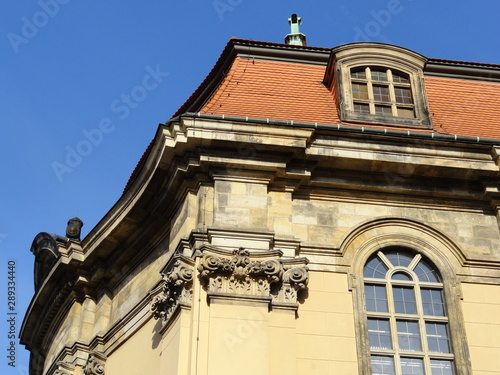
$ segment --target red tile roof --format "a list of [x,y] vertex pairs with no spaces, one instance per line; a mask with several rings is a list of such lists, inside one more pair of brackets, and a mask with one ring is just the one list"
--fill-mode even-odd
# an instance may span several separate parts
[[239,39],[231,37],[214,66],[205,79],[176,112],[172,117],[178,116],[186,112],[194,112],[193,105],[196,105],[199,98],[205,96],[205,91],[210,89],[210,86],[217,82],[231,67],[232,59],[236,54],[235,50],[237,46],[247,46],[251,45],[260,48],[273,48],[285,50],[299,50],[316,51],[325,53],[329,53],[330,49],[321,47],[315,47],[307,46],[307,47],[288,45],[279,43],[261,42],[249,40]]
[[[322,83],[325,70],[324,66],[243,58],[237,57],[227,75],[208,101],[199,112],[209,114],[231,115],[235,116],[276,119],[328,124],[338,124],[340,120],[333,94]],[[500,138],[500,83],[433,77],[426,77],[425,81],[433,125],[433,131],[438,133],[486,138]]]
[[500,83],[433,77],[426,77],[425,81],[428,99],[434,130],[436,132],[447,134],[500,139]]
[[224,80],[209,100],[200,111],[201,113],[243,116],[281,120],[291,120],[307,122],[330,123],[337,123],[339,118],[335,102],[332,94],[322,83],[325,67],[321,66],[260,60],[237,57],[231,69]]

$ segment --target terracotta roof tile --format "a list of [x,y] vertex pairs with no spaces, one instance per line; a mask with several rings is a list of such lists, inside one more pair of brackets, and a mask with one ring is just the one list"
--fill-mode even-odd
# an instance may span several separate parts
[[333,95],[322,83],[325,68],[320,66],[283,62],[257,60],[238,57],[224,80],[200,112],[204,113],[277,119],[324,123],[337,123],[339,119]]
[[[237,57],[225,78],[200,111],[201,113],[240,116],[332,124],[340,123],[334,92],[330,92],[322,82],[325,70],[324,66],[285,62],[260,60]],[[426,130],[411,129],[413,131],[436,132],[446,134],[500,139],[500,88],[499,83],[432,77],[426,77],[425,80],[434,129]],[[385,127],[366,124],[348,124],[355,126]]]
[[500,83],[485,82],[446,78],[426,77],[425,80],[428,99],[434,130],[441,133],[468,136],[500,139]]

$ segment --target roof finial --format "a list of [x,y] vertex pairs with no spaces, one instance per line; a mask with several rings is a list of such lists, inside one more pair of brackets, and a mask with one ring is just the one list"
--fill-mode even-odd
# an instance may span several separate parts
[[306,46],[306,36],[299,31],[299,27],[301,24],[301,17],[299,17],[295,14],[292,14],[291,18],[288,19],[289,23],[291,27],[291,33],[285,36],[285,42],[286,44],[295,45]]

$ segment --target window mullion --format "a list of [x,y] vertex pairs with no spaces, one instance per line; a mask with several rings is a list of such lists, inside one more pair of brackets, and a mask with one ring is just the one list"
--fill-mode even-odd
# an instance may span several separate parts
[[421,318],[424,316],[423,305],[420,287],[418,280],[414,285],[414,289],[416,301],[417,313]]
[[402,370],[401,366],[400,355],[398,354],[396,354],[394,358],[395,372],[396,375],[402,375]]
[[398,115],[394,86],[392,72],[390,69],[387,69],[387,76],[389,84],[389,93],[391,105],[392,115],[395,117],[399,116]]
[[367,88],[368,92],[370,114],[375,114],[375,107],[374,102],[373,87],[372,80],[371,71],[370,67],[366,67]]
[[415,288],[415,295],[417,307],[417,312],[419,316],[419,329],[421,338],[421,342],[422,350],[424,353],[423,363],[424,367],[424,374],[431,374],[430,362],[427,335],[425,324],[423,305],[422,297],[421,292],[420,285],[418,281],[416,281]]
[[378,256],[382,261],[388,268],[389,269],[393,268],[393,266],[391,262],[389,260],[385,255],[383,252],[379,251],[377,254]]
[[429,354],[427,353],[425,354],[424,363],[424,373],[427,374],[431,375],[432,374],[432,370],[430,365],[430,361]]
[[420,254],[416,254],[416,255],[408,266],[408,270],[409,269],[413,271],[414,271],[414,269],[419,262],[420,262],[421,258],[422,258]]
[[[395,308],[393,292],[392,287],[390,280],[386,279],[386,288],[387,294],[388,310],[390,315],[389,322],[390,326],[392,343],[394,354],[393,358],[395,369],[395,374],[400,375],[401,373],[401,367],[399,351],[399,345],[397,333],[397,328],[395,312]],[[386,262],[390,263],[382,252],[379,255]]]

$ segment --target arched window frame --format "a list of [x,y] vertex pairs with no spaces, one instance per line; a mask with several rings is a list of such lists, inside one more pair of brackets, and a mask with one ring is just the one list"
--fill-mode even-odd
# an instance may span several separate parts
[[363,271],[365,263],[375,254],[380,251],[397,248],[416,254],[419,254],[432,264],[441,277],[443,297],[445,302],[450,335],[450,344],[453,352],[456,375],[472,375],[463,317],[459,301],[460,297],[459,281],[452,266],[446,262],[442,255],[424,248],[402,245],[395,245],[393,241],[385,246],[381,243],[377,246],[375,240],[370,242],[370,246],[363,246],[362,255],[358,254],[357,258],[351,269],[350,280],[350,288],[353,292],[355,323],[356,321],[356,338],[358,354],[359,375],[371,375],[371,351],[368,334],[368,317],[365,306],[364,282]]
[[[423,73],[423,69],[427,61],[425,57],[412,51],[400,47],[377,43],[353,43],[334,48],[331,53],[335,58],[335,74],[327,73],[327,77],[335,76],[335,80],[340,117],[342,121],[350,122],[379,124],[402,127],[431,128],[431,121],[428,106]],[[410,108],[414,110],[414,117],[410,118],[398,115],[396,99],[394,95],[394,83],[389,77],[390,100],[385,101],[385,105],[391,107],[391,111],[386,113],[376,113],[374,107],[376,101],[373,97],[373,90],[369,90],[369,98],[365,101],[370,108],[370,113],[362,113],[355,109],[355,101],[353,95],[353,84],[357,80],[352,78],[351,73],[360,69],[369,69],[375,67],[385,69],[389,75],[393,72],[398,72],[408,76],[408,84],[403,85],[411,90],[412,103],[408,106],[402,104],[400,108]],[[367,85],[372,86],[371,77],[366,77]]]
[[[381,347],[377,348],[369,343],[371,357],[385,358],[396,370],[396,374],[404,365],[411,366],[419,365],[426,374],[431,374],[431,365],[447,364],[454,375],[455,371],[453,350],[450,340],[449,323],[443,293],[443,285],[436,269],[420,254],[416,254],[405,249],[386,249],[375,253],[365,265],[364,282],[365,306],[368,306],[368,292],[372,286],[385,289],[386,309],[366,308],[368,327],[370,322],[374,323],[378,326],[383,323],[385,331],[378,331],[368,328],[368,336],[372,335],[374,339],[385,340]],[[438,291],[443,306],[432,314],[426,314],[424,304],[424,291]],[[370,269],[370,263],[375,263],[386,271],[383,275],[378,271],[372,277],[366,276]],[[437,336],[433,342],[433,333],[427,330],[433,326],[437,329],[444,330],[444,336]],[[417,273],[417,266],[421,272],[423,267],[433,271],[426,274]],[[405,265],[395,264],[394,260],[407,260]],[[440,350],[436,351],[431,350],[431,345],[437,343]],[[401,293],[401,300],[397,300],[395,295]],[[405,279],[393,277],[400,274]],[[439,304],[432,304],[433,311]],[[400,328],[407,329],[401,332]],[[445,374],[451,374],[448,370]]]

